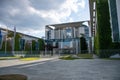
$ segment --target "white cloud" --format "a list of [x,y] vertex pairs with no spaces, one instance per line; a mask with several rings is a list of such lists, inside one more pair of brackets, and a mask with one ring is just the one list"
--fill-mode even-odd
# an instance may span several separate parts
[[73,12],[77,13],[80,8],[84,8],[85,6],[85,1],[84,0],[80,0],[82,2],[79,2],[79,0],[70,0],[66,0],[60,7],[59,9],[55,10],[52,9],[48,11],[44,10],[40,10],[36,9],[33,7],[29,6],[28,9],[31,14],[35,14],[40,16],[41,17],[52,20],[53,22],[57,22],[58,23],[62,22],[62,20],[64,20],[72,14],[72,12]]
[[71,18],[69,18],[69,22],[73,22],[74,20]]
[[[64,22],[72,22],[76,20],[74,17],[79,15],[80,14],[79,11],[80,9],[84,9],[85,7],[85,1],[87,0],[48,0],[18,0],[20,1],[14,0],[10,0],[12,1],[6,0],[1,0],[0,7],[0,23],[16,25],[16,26],[19,31],[19,32],[23,32],[27,34],[31,34],[29,32],[33,33],[30,35],[36,35],[36,36],[40,35],[41,36],[45,34],[45,30],[44,29],[45,25],[52,24],[54,24]],[[71,17],[70,16],[74,14],[75,12],[75,15]]]
[[[38,28],[40,29],[35,30],[37,29],[27,29],[26,31],[24,30],[23,29],[22,33],[34,36],[39,37],[41,36],[42,38],[45,32],[45,29],[43,28],[44,29],[40,28],[42,29]],[[16,31],[21,32],[19,30]]]

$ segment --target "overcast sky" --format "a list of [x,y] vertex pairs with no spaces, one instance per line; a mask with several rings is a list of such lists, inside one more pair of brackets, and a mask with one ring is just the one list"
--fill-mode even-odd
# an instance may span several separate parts
[[52,24],[64,23],[69,22],[81,21],[85,20],[89,20],[89,7],[88,0],[0,0],[0,27],[5,27],[4,25],[8,26],[9,29],[13,30],[13,27],[16,26],[17,31],[20,32],[30,35],[37,36],[35,37],[40,37],[45,36],[45,25]]

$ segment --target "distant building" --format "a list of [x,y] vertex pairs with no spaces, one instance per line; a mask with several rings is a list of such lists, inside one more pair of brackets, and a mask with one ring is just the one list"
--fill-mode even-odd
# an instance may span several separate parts
[[111,26],[112,32],[112,36],[113,42],[120,42],[120,0],[108,0],[109,4],[110,18]]
[[80,53],[80,38],[82,35],[82,34],[84,35],[86,39],[88,44],[89,44],[89,47],[87,48],[90,48],[90,37],[89,33],[90,33],[88,26],[89,28],[90,26],[83,25],[84,22],[90,22],[88,21],[82,21],[80,22],[74,22],[68,23],[58,24],[46,25],[45,27],[46,45],[51,45],[53,47],[53,51],[55,48],[57,51],[67,49],[72,53]]
[[[32,36],[18,32],[15,33],[18,33],[21,37],[19,40],[21,50],[24,50],[25,49],[25,45],[26,43],[29,44],[29,47],[32,47],[32,40],[36,41],[37,44],[38,40],[39,38],[40,40],[40,38]],[[7,31],[6,29],[2,28],[0,28],[1,33],[0,36],[1,34],[0,41],[0,50],[2,45],[3,47],[3,41],[7,41],[10,42],[11,47],[13,47],[13,37],[9,37],[9,39],[7,35],[10,34],[7,32],[13,32],[14,34],[14,31],[10,30]]]

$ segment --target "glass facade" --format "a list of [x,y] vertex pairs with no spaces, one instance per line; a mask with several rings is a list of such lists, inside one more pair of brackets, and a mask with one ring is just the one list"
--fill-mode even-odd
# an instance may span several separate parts
[[72,38],[72,29],[66,29],[66,38]]
[[119,40],[119,32],[118,19],[117,13],[116,0],[109,0],[110,10],[111,20],[112,34],[113,40],[114,42],[118,42]]
[[67,41],[69,42],[66,41],[64,42],[63,43],[62,48],[71,48],[72,46],[71,45],[71,41]]

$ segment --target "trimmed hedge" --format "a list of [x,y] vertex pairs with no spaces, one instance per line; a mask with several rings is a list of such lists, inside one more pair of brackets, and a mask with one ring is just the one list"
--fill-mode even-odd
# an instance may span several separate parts
[[[101,56],[104,54],[99,50],[107,49],[111,49],[112,48],[112,44],[111,31],[110,22],[109,9],[108,4],[108,0],[97,0],[97,33],[95,37],[95,52],[101,57],[110,57],[108,56]],[[108,54],[110,53],[105,53]]]

